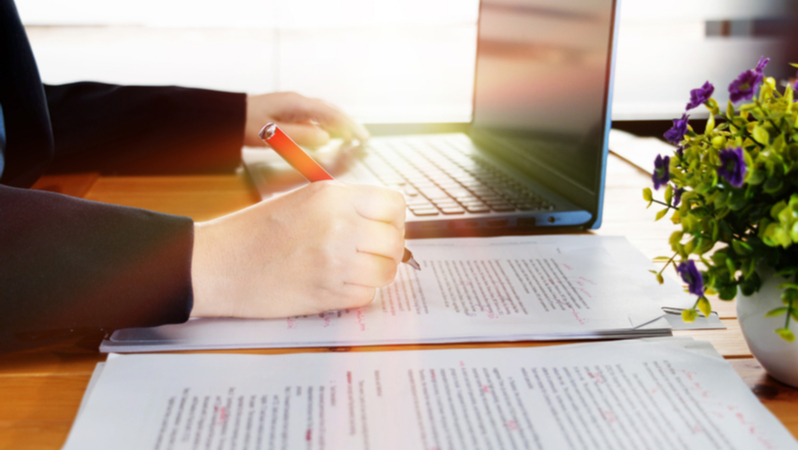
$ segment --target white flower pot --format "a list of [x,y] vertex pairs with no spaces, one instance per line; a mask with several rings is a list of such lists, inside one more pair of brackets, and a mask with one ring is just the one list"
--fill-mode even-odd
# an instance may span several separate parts
[[[781,291],[777,286],[785,281],[779,277],[774,276],[772,272],[759,271],[762,281],[762,288],[751,296],[743,296],[740,291],[736,296],[737,313],[738,319],[747,344],[753,355],[764,368],[770,376],[783,383],[794,387],[798,386],[798,340],[790,343],[780,337],[774,330],[785,327],[785,316],[775,317],[764,317],[767,312],[783,305],[781,301]],[[798,331],[797,322],[791,318],[790,323],[790,330],[797,336]]]

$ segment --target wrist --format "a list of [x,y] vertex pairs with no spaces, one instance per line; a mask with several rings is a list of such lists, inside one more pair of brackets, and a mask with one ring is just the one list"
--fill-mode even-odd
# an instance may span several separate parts
[[226,297],[221,294],[219,287],[220,280],[218,275],[219,271],[214,269],[214,263],[218,258],[214,241],[211,235],[212,230],[208,223],[194,223],[194,237],[191,272],[193,295],[193,305],[190,317],[228,317],[232,315]]

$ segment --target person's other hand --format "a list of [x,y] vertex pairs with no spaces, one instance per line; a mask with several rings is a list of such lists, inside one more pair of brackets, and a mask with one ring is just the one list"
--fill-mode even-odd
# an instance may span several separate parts
[[321,100],[309,98],[293,92],[282,92],[259,95],[248,96],[247,103],[244,145],[251,146],[265,146],[264,142],[258,138],[258,132],[267,122],[274,122],[293,139],[299,144],[314,147],[324,145],[330,139],[331,135],[348,140],[357,139],[363,142],[369,138],[369,134],[364,127],[350,118],[337,108]]
[[393,282],[404,251],[404,230],[405,200],[401,194],[384,188],[324,181],[313,183],[290,193],[209,222],[195,224],[194,246],[191,271],[194,295],[193,317],[211,317],[276,318],[320,313],[325,311],[361,307],[371,302],[378,288]]

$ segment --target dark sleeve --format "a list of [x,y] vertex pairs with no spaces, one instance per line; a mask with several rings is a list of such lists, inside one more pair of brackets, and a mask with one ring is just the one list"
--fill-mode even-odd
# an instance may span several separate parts
[[98,203],[48,192],[0,186],[0,248],[2,252],[0,263],[0,330],[7,333],[94,328],[111,329],[150,326],[187,321],[192,307],[191,262],[193,238],[193,221],[188,218],[157,213],[139,209]]
[[246,96],[242,94],[168,86],[119,86],[89,82],[44,87],[56,151],[47,172],[97,171],[108,174],[163,174],[231,172],[239,165],[246,115]]

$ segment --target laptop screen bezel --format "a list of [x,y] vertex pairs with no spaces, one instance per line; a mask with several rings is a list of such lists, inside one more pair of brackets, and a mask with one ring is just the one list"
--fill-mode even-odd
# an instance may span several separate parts
[[[608,47],[605,74],[605,86],[603,98],[602,119],[604,132],[601,149],[597,154],[594,182],[591,190],[575,180],[567,174],[560,172],[548,165],[531,159],[524,161],[511,161],[525,173],[536,172],[535,179],[555,192],[591,213],[592,219],[583,226],[590,228],[599,228],[602,221],[602,208],[604,196],[605,173],[608,150],[608,138],[611,126],[611,112],[613,92],[613,83],[619,24],[618,12],[620,0],[610,0],[611,11]],[[509,157],[493,145],[491,136],[487,135],[481,127],[475,125],[475,113],[477,108],[478,66],[481,42],[480,35],[484,1],[480,1],[476,40],[476,54],[473,79],[472,109],[468,133],[471,138],[482,150],[505,160]]]

